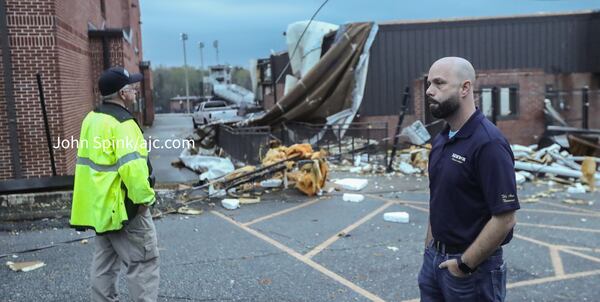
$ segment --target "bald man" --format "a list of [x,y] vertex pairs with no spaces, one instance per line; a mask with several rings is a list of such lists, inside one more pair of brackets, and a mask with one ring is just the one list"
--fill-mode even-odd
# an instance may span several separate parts
[[425,244],[424,261],[418,279],[422,302],[433,301],[504,301],[506,292],[506,265],[503,259],[502,246],[510,242],[513,228],[516,223],[515,211],[520,208],[517,196],[514,169],[514,157],[509,144],[504,136],[475,106],[473,91],[476,76],[473,66],[466,59],[455,57],[446,57],[435,62],[429,70],[427,96],[430,111],[434,117],[447,121],[445,129],[434,138],[429,160],[430,200],[429,224]]

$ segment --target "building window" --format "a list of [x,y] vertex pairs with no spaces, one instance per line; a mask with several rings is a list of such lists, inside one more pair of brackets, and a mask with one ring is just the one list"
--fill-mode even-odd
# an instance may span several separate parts
[[[517,116],[518,100],[518,87],[514,86],[507,86],[505,87],[497,87],[496,93],[496,97],[498,101],[497,106],[497,118],[511,118]],[[492,115],[492,102],[494,95],[494,89],[491,87],[486,87],[481,89],[481,109],[484,114],[490,119]]]

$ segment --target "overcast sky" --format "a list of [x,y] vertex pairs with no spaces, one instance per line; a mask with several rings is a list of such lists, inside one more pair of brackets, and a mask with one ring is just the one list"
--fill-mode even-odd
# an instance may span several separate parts
[[[183,66],[183,53],[180,32],[188,33],[187,50],[188,65],[200,66],[200,53],[198,42],[202,41],[205,45],[203,53],[205,66],[216,64],[216,52],[212,45],[214,40],[219,40],[219,62],[247,67],[250,59],[268,57],[271,51],[280,51],[286,48],[283,33],[289,23],[309,19],[325,0],[144,0],[140,0],[141,11],[144,60],[150,60],[153,66]],[[600,1],[595,0],[410,0],[329,0],[318,14],[316,20],[339,24],[350,22],[429,19],[492,16],[500,16],[546,12],[563,12],[585,10],[600,10]]]

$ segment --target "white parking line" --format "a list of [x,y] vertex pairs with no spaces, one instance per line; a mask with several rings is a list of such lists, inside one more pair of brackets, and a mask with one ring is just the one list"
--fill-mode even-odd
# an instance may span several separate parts
[[316,203],[322,200],[330,198],[328,197],[320,197],[307,202],[303,202],[302,204],[280,211],[258,218],[255,219],[245,223],[243,223],[244,226],[248,226],[266,220],[282,215],[283,215],[296,210]]
[[517,211],[518,212],[523,212],[544,213],[552,214],[565,215],[577,216],[590,217],[600,217],[600,214],[589,213],[577,212],[573,212],[561,211],[553,210],[533,209],[526,209],[522,208]]
[[337,234],[344,233],[348,233],[365,222],[369,220],[393,204],[394,203],[388,202],[383,205],[377,209],[367,215],[358,221],[342,230],[319,245],[305,255],[306,257],[311,258],[322,251],[333,243],[340,238]]
[[572,231],[587,232],[596,233],[600,233],[600,230],[598,229],[583,228],[575,227],[564,226],[554,225],[540,224],[530,223],[518,222],[517,225],[520,226],[534,227],[552,229],[565,230]]
[[228,217],[216,211],[211,211],[211,213],[229,222],[256,237],[268,243],[285,252],[291,256],[304,263],[332,279],[347,287],[357,293],[372,301],[383,302],[384,300],[372,293],[366,290],[315,262],[311,259],[299,253],[275,240],[259,232]]

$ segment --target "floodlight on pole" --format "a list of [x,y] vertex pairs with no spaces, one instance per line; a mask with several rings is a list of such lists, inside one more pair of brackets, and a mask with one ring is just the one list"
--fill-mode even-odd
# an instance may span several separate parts
[[217,66],[219,63],[219,51],[218,47],[219,45],[218,40],[214,40],[213,45],[213,46],[216,50],[216,56]]
[[205,86],[204,79],[204,70],[203,57],[203,53],[204,43],[202,42],[198,42],[199,49],[200,51],[201,73],[202,92],[202,95],[205,95],[205,89],[204,84]]
[[188,115],[190,113],[189,94],[189,85],[188,70],[187,66],[186,47],[186,42],[189,36],[185,33],[181,33],[181,38],[183,45],[184,64],[185,84],[186,95],[187,111]]
[[204,69],[203,60],[203,53],[204,43],[202,42],[198,42],[198,44],[200,51],[200,57],[201,67],[202,71]]

